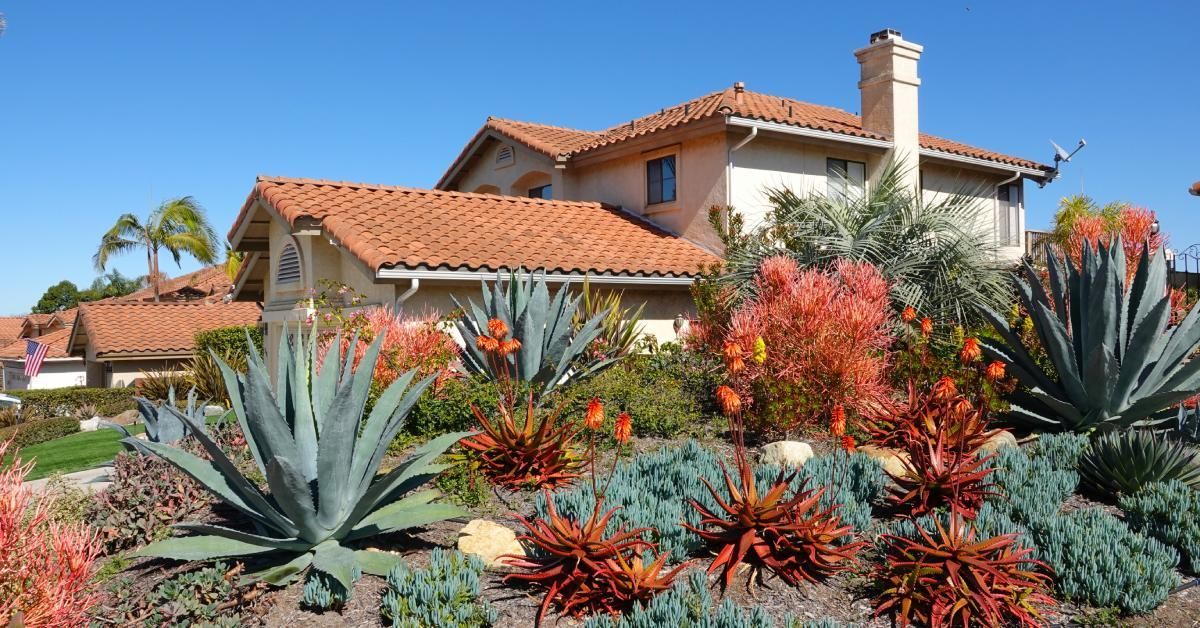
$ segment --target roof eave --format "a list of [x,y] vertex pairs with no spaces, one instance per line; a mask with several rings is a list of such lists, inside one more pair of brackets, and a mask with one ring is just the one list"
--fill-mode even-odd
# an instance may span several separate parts
[[[696,275],[619,275],[596,273],[551,271],[545,273],[547,280],[554,282],[568,282],[582,279],[586,276],[592,284],[601,285],[690,286],[696,279]],[[375,277],[379,280],[417,279],[422,280],[468,281],[473,282],[495,278],[497,274],[510,272],[509,268],[491,269],[440,269],[393,267],[384,267],[376,271]],[[518,273],[520,277],[527,278],[539,272],[520,269]]]

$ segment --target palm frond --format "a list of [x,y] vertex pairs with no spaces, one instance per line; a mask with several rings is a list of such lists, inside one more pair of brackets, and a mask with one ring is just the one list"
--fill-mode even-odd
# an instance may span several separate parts
[[187,253],[202,263],[207,264],[215,263],[217,258],[217,237],[207,218],[203,209],[195,199],[189,196],[169,200],[160,205],[151,215],[150,223],[154,241],[169,251],[178,265],[182,253]]
[[144,245],[146,238],[145,228],[137,216],[129,212],[120,216],[110,229],[102,235],[101,243],[93,257],[93,262],[97,270],[102,271],[106,268],[108,261],[111,256],[127,252]]

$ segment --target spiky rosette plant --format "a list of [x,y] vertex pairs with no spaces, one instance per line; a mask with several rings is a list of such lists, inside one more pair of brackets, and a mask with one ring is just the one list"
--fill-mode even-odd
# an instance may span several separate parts
[[991,456],[980,457],[977,449],[968,449],[962,440],[951,446],[952,425],[939,425],[931,435],[923,426],[912,424],[906,427],[908,435],[902,438],[907,456],[904,473],[892,476],[893,484],[888,487],[890,504],[914,516],[925,515],[940,507],[949,506],[955,508],[965,516],[972,518],[992,491],[987,478],[993,470],[987,463]]
[[[182,440],[193,431],[192,425],[197,426],[198,431],[205,431],[206,421],[203,410],[205,403],[197,403],[196,389],[189,390],[186,407],[181,413],[177,406],[175,390],[172,386],[168,391],[167,400],[156,406],[146,398],[134,397],[145,432],[147,442],[173,444]],[[124,444],[128,451],[144,451],[144,441],[132,438],[132,434],[123,426],[103,420],[100,426],[120,432],[125,437]]]
[[940,429],[944,431],[947,445],[952,448],[962,448],[966,451],[977,451],[997,431],[988,429],[989,422],[987,408],[982,404],[976,404],[959,393],[950,377],[943,377],[926,392],[918,391],[916,384],[910,380],[907,385],[908,401],[906,405],[899,406],[891,412],[864,422],[860,425],[868,432],[871,443],[885,447],[907,449],[912,438],[926,436],[935,437]]
[[1048,593],[1051,583],[1049,566],[1031,558],[1032,549],[1019,546],[1017,534],[1007,534],[984,539],[977,538],[976,530],[956,509],[952,509],[947,525],[934,517],[934,531],[915,526],[916,538],[886,534],[881,536],[885,555],[879,574],[884,588],[876,599],[875,616],[893,615],[898,626],[1040,626],[1045,624],[1042,609],[1056,603]]
[[1139,430],[1122,431],[1096,436],[1078,459],[1078,469],[1083,485],[1092,492],[1108,499],[1114,499],[1122,495],[1133,495],[1149,483],[1176,480],[1193,488],[1200,488],[1200,450],[1168,435]]
[[[582,297],[571,297],[568,285],[564,285],[551,298],[543,271],[528,279],[514,271],[506,278],[499,273],[491,287],[482,281],[482,307],[469,300],[465,307],[452,295],[455,306],[462,314],[455,324],[466,345],[462,354],[463,365],[470,373],[483,375],[495,381],[510,371],[513,378],[534,391],[538,399],[561,386],[587,378],[615,363],[616,359],[601,355],[588,355],[589,346],[600,336],[608,311],[603,309],[586,321],[572,324]],[[518,353],[508,353],[498,362],[486,343],[472,343],[471,339],[492,338],[502,342],[506,336],[496,337],[488,327],[496,320],[501,321],[522,350]]]
[[435,502],[439,495],[435,490],[417,490],[444,469],[433,461],[466,433],[448,434],[430,441],[385,475],[377,477],[380,464],[408,414],[433,377],[414,383],[415,370],[400,376],[382,393],[364,422],[364,410],[383,337],[377,338],[362,358],[356,371],[336,348],[320,367],[316,366],[316,332],[307,338],[281,335],[274,389],[261,355],[250,345],[246,374],[239,374],[220,362],[232,404],[249,449],[269,487],[265,493],[247,479],[191,418],[183,416],[209,459],[160,443],[143,443],[149,451],[179,468],[254,523],[254,532],[201,523],[181,523],[174,527],[197,535],[166,539],[145,547],[138,555],[173,559],[206,561],[236,557],[260,559],[264,567],[250,577],[281,586],[310,568],[332,579],[349,592],[356,570],[382,576],[399,560],[389,553],[355,550],[356,541],[469,514],[453,505]]
[[477,469],[494,485],[513,490],[541,487],[552,489],[565,485],[577,478],[585,463],[573,450],[573,443],[582,428],[579,424],[561,423],[562,406],[546,412],[541,412],[535,407],[532,392],[520,412],[525,416],[516,418],[514,408],[502,402],[497,407],[498,418],[488,418],[478,407],[471,407],[481,432],[460,442],[471,465]]
[[989,309],[984,312],[1002,339],[983,343],[984,352],[1007,363],[1007,371],[1023,384],[1007,395],[1011,406],[1006,418],[1017,425],[1045,431],[1090,431],[1099,427],[1116,428],[1150,425],[1172,419],[1175,405],[1200,391],[1200,360],[1188,360],[1200,347],[1200,303],[1175,326],[1171,326],[1171,300],[1167,290],[1167,270],[1162,248],[1141,256],[1131,282],[1126,280],[1126,255],[1120,237],[1111,245],[1100,244],[1097,251],[1084,242],[1079,267],[1047,251],[1048,285],[1043,287],[1037,272],[1026,260],[1023,279],[1014,278],[1022,308],[1031,315],[1039,342],[1053,366],[1054,374],[1042,369],[1034,359],[1034,353],[1009,326],[1005,317]]

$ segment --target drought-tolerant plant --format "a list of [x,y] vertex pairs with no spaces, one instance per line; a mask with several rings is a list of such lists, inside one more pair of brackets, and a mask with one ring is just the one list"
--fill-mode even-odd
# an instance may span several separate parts
[[547,411],[537,408],[531,392],[526,403],[519,412],[512,405],[501,402],[497,407],[498,418],[491,419],[476,407],[471,407],[481,433],[465,438],[459,443],[466,453],[465,458],[471,468],[477,470],[494,485],[513,490],[542,487],[552,489],[566,484],[578,477],[584,462],[574,450],[574,443],[582,428],[579,424],[562,421],[562,406]]
[[1083,247],[1081,265],[1050,256],[1048,287],[1044,287],[1032,265],[1024,263],[1025,280],[1013,279],[1023,308],[1032,315],[1039,340],[1054,366],[1055,374],[1044,372],[1004,318],[991,309],[985,312],[1001,339],[982,343],[986,354],[1007,364],[1007,371],[1023,384],[1007,396],[1011,406],[1005,417],[1014,424],[1039,430],[1088,432],[1099,427],[1120,428],[1157,423],[1174,418],[1175,405],[1200,390],[1200,360],[1186,360],[1200,348],[1200,306],[1194,308],[1177,326],[1170,326],[1170,301],[1166,287],[1166,265],[1161,248],[1142,256],[1131,281],[1126,281],[1126,256],[1120,239],[1110,245],[1102,243],[1096,251],[1088,243]]
[[[907,457],[904,461],[905,473],[892,476],[893,484],[888,487],[890,504],[915,516],[920,516],[942,507],[951,507],[965,517],[973,517],[991,491],[991,484],[987,479],[992,470],[987,463],[990,457],[980,457],[977,443],[979,439],[967,432],[968,423],[957,424],[947,421],[930,425],[920,421],[900,425],[904,435],[898,439]],[[980,433],[987,427],[982,419],[970,429]]]
[[169,464],[153,456],[122,452],[118,454],[109,473],[112,483],[108,489],[97,494],[88,509],[87,520],[96,528],[108,555],[140,546],[169,535],[169,526],[186,521],[211,501],[210,495],[192,479]]
[[576,328],[581,328],[590,320],[596,317],[601,317],[601,331],[594,341],[590,351],[594,356],[617,357],[626,357],[634,352],[638,341],[642,333],[642,327],[640,323],[645,306],[644,302],[635,308],[622,306],[623,293],[610,291],[600,295],[592,288],[589,278],[585,275],[580,293],[581,298],[580,305],[574,316],[572,323]]
[[868,415],[887,403],[886,351],[892,340],[887,283],[873,266],[837,260],[829,270],[803,269],[791,258],[775,257],[765,260],[753,280],[753,292],[733,313],[722,348],[728,374],[736,379],[731,383],[742,399],[748,428],[756,432],[787,432],[798,427],[814,425],[837,407]]
[[1149,483],[1135,494],[1123,497],[1120,501],[1120,506],[1127,516],[1127,520],[1132,528],[1150,536],[1180,551],[1185,570],[1194,575],[1200,575],[1200,491],[1177,481]]
[[499,402],[499,391],[495,382],[478,376],[466,377],[449,379],[436,389],[432,388],[422,397],[411,412],[404,431],[409,434],[425,438],[431,438],[448,432],[470,430],[474,422],[474,416],[471,407],[493,407]]
[[206,430],[206,420],[203,409],[205,404],[197,402],[195,388],[189,391],[186,408],[181,412],[178,408],[174,388],[169,388],[164,401],[156,406],[148,398],[134,397],[145,430],[146,442],[136,438],[123,426],[108,422],[102,422],[103,427],[119,431],[124,437],[123,442],[129,451],[144,451],[143,442],[167,444],[177,444],[193,431],[192,424],[200,431]]
[[162,401],[167,399],[174,390],[180,390],[191,387],[190,374],[184,370],[178,370],[165,362],[159,370],[144,371],[136,384],[135,388],[139,396],[150,400]]
[[89,420],[97,416],[97,407],[94,403],[88,402],[83,402],[75,409],[74,416],[75,418],[81,421]]
[[428,568],[412,569],[403,562],[398,563],[387,575],[388,590],[382,596],[381,613],[387,625],[402,628],[486,628],[497,623],[498,613],[491,605],[479,598],[484,564],[477,556],[435,548],[431,554]]
[[279,367],[273,387],[262,358],[252,350],[246,374],[238,374],[222,365],[234,410],[247,445],[266,480],[269,494],[250,482],[211,439],[185,416],[209,460],[161,443],[144,443],[145,447],[193,477],[216,496],[251,519],[257,528],[254,533],[201,523],[180,523],[175,528],[199,534],[159,541],[141,550],[138,555],[204,561],[235,557],[261,558],[266,567],[250,576],[274,584],[288,583],[310,568],[331,578],[350,592],[356,570],[383,576],[398,560],[391,554],[354,549],[354,541],[468,514],[455,506],[436,502],[438,492],[418,489],[445,468],[433,461],[465,434],[456,432],[431,440],[386,474],[376,477],[384,455],[418,397],[432,383],[432,375],[416,383],[413,370],[397,379],[378,399],[371,413],[363,419],[372,375],[384,337],[377,338],[363,357],[356,372],[336,348],[322,366],[316,366],[316,336],[282,334],[277,355]]
[[1137,430],[1130,430],[1105,434],[1095,437],[1079,459],[1078,470],[1085,487],[1102,497],[1114,500],[1121,495],[1132,495],[1149,483],[1177,480],[1193,488],[1200,488],[1200,451],[1166,434]]
[[919,444],[926,438],[935,438],[940,430],[944,435],[947,447],[956,450],[960,448],[967,452],[976,452],[997,432],[989,429],[988,408],[982,403],[977,404],[959,393],[952,379],[944,376],[926,391],[919,390],[915,382],[909,381],[907,385],[908,404],[896,404],[895,409],[880,413],[861,422],[872,443],[883,447],[907,449],[915,438]]
[[196,392],[205,399],[209,399],[228,407],[230,400],[218,362],[218,358],[238,372],[244,372],[246,368],[246,357],[244,351],[232,351],[225,349],[219,352],[214,349],[212,353],[195,352],[185,367],[190,382]]
[[[18,452],[12,452],[12,462],[0,471],[0,626],[60,626],[81,625],[86,622],[88,609],[98,597],[89,583],[93,564],[99,554],[100,544],[91,528],[82,523],[59,523],[50,520],[54,497],[23,484],[34,463],[20,461]],[[13,444],[0,441],[0,461],[8,453]]]
[[255,595],[255,588],[239,585],[238,580],[242,569],[240,565],[231,566],[223,561],[211,565],[177,574],[161,582],[145,596],[138,596],[130,578],[122,578],[113,582],[109,590],[115,602],[114,606],[95,609],[94,615],[99,621],[117,622],[125,626],[141,626],[147,628],[162,626],[187,626],[194,625],[232,627],[241,625],[240,606]]
[[1049,433],[1041,434],[1031,450],[1036,457],[1045,460],[1053,469],[1066,470],[1075,470],[1080,458],[1091,443],[1090,436],[1083,434],[1068,433]]
[[[319,612],[329,610],[340,610],[351,597],[351,590],[342,585],[338,580],[320,571],[313,571],[306,580],[302,592],[301,607]],[[352,583],[357,582],[361,575],[361,570],[356,565],[350,575]]]
[[[558,387],[587,378],[615,363],[617,358],[588,355],[592,342],[600,336],[605,312],[601,312],[579,325],[572,322],[582,297],[570,295],[569,285],[564,285],[551,298],[544,272],[528,279],[515,271],[505,278],[500,272],[491,287],[482,281],[481,306],[468,299],[466,307],[452,297],[461,315],[454,324],[466,344],[461,359],[469,373],[481,374],[494,380],[511,376],[523,385],[529,385],[539,398]],[[522,351],[506,353],[498,361],[486,342],[472,342],[473,339],[489,339],[499,342],[510,340],[517,342]],[[511,336],[496,337],[489,328],[493,320],[500,320]]]
[[1032,550],[1019,544],[1017,535],[1011,534],[988,537],[978,534],[970,522],[952,506],[947,524],[935,519],[933,530],[916,527],[917,539],[887,534],[883,535],[884,557],[880,571],[883,589],[876,599],[875,615],[893,615],[899,625],[960,626],[1037,626],[1043,623],[1042,610],[1055,602],[1048,594],[1051,579],[1046,566],[1030,557]]
[[774,207],[772,215],[749,242],[728,254],[727,284],[746,290],[763,260],[780,254],[794,258],[804,267],[828,268],[841,259],[875,265],[889,284],[891,299],[897,311],[907,306],[938,321],[972,322],[979,307],[1000,307],[1009,300],[1005,268],[997,262],[996,245],[991,229],[990,206],[980,202],[979,190],[966,189],[928,199],[909,190],[902,164],[890,163],[862,195],[799,195],[788,189],[770,190],[767,197]]
[[1013,519],[1026,525],[1059,515],[1062,503],[1077,489],[1079,478],[1072,465],[1068,468],[1059,467],[1055,458],[1047,455],[1031,455],[1019,448],[1006,448],[999,451],[990,461],[993,471],[990,479],[995,485],[995,494],[989,504]]

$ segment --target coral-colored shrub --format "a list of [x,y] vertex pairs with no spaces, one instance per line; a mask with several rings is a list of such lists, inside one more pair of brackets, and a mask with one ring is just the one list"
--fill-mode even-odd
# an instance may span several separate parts
[[1068,237],[1066,245],[1066,253],[1076,266],[1080,264],[1084,242],[1090,243],[1094,248],[1101,243],[1105,244],[1120,236],[1126,259],[1126,285],[1130,284],[1147,245],[1152,250],[1162,247],[1166,240],[1163,233],[1153,233],[1153,225],[1156,221],[1156,214],[1150,209],[1139,207],[1127,207],[1121,209],[1114,224],[1100,215],[1089,215],[1081,217],[1074,224]]
[[776,256],[765,261],[754,281],[754,295],[743,302],[733,314],[725,336],[727,359],[731,351],[730,346],[736,347],[743,373],[737,374],[738,392],[747,408],[746,424],[756,432],[789,431],[803,425],[811,425],[828,416],[837,405],[864,415],[887,403],[888,391],[886,376],[888,349],[892,342],[888,284],[876,268],[868,264],[838,260],[829,271],[814,269],[802,270],[793,259]]
[[[415,368],[419,377],[438,375],[435,387],[446,378],[456,375],[451,365],[459,357],[459,348],[452,338],[438,327],[438,319],[432,314],[413,316],[399,313],[389,306],[376,306],[359,310],[343,317],[342,326],[345,332],[340,338],[346,353],[354,333],[358,332],[358,341],[354,348],[354,364],[357,365],[370,345],[381,333],[386,335],[375,370],[372,386],[381,392],[402,373]],[[333,331],[323,339],[318,351],[318,360],[323,361],[330,348],[334,335]]]
[[[14,454],[11,465],[0,473],[0,625],[22,625],[30,627],[85,626],[88,622],[88,610],[97,597],[88,585],[92,566],[100,551],[100,544],[93,530],[86,525],[54,523],[50,519],[53,496],[22,486],[32,467],[32,463],[24,463]],[[1,442],[0,459],[4,458],[11,442]]]

